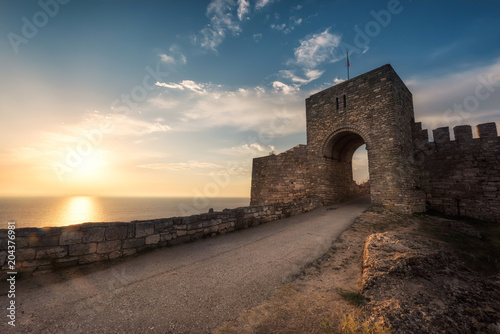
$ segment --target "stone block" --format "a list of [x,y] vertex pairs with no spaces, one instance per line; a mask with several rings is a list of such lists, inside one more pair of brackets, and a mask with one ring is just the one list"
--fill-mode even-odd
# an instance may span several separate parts
[[154,223],[155,225],[155,233],[159,233],[167,231],[169,231],[173,225],[173,221],[171,220],[161,220],[163,221],[158,221]]
[[112,260],[122,257],[122,252],[120,251],[115,251],[111,253],[110,253],[108,257],[110,261],[111,260]]
[[129,256],[137,254],[137,249],[135,248],[132,248],[128,249],[123,249],[122,252],[123,256]]
[[36,258],[38,259],[49,258],[51,259],[56,258],[60,258],[64,257],[68,255],[68,251],[67,247],[61,246],[55,246],[57,247],[52,247],[38,248],[36,252]]
[[34,260],[29,260],[23,261],[21,266],[24,268],[37,267],[51,264],[51,260],[49,259],[36,259]]
[[121,241],[119,240],[115,240],[111,241],[107,241],[99,243],[98,242],[97,249],[97,253],[99,254],[108,253],[120,250],[121,246]]
[[18,228],[20,229],[16,229],[16,237],[22,237],[39,236],[43,235],[43,231],[41,229],[35,228]]
[[69,256],[77,256],[89,254],[96,253],[97,249],[97,243],[88,243],[86,244],[77,244],[69,245]]
[[98,228],[91,228],[83,230],[83,236],[82,241],[83,243],[87,243],[102,242],[104,239],[105,228],[104,227],[100,227]]
[[60,237],[59,244],[62,245],[68,245],[80,243],[82,242],[83,234],[81,231],[74,231],[70,232],[63,232]]
[[154,223],[152,222],[143,222],[139,223],[139,221],[136,225],[135,237],[138,238],[148,236],[154,234]]
[[83,255],[78,257],[78,263],[81,264],[87,264],[91,263],[104,261],[108,259],[108,255],[106,254],[101,254],[93,253],[95,254]]
[[16,260],[20,262],[28,260],[32,260],[35,259],[36,253],[35,249],[27,248],[25,249],[17,249],[16,252]]
[[0,267],[2,267],[6,261],[7,256],[7,252],[5,251],[0,251]]
[[132,248],[136,248],[144,245],[145,243],[145,238],[139,238],[135,239],[128,239],[123,241],[123,248],[125,249]]
[[43,233],[44,236],[48,236],[59,235],[62,233],[62,228],[60,227],[45,227],[41,229]]
[[477,125],[477,129],[479,138],[487,138],[496,137],[498,136],[497,131],[496,124],[495,122],[491,122],[489,123],[485,123]]
[[146,236],[145,243],[147,245],[158,244],[160,240],[160,234],[153,234],[155,235],[151,235],[147,237]]
[[68,258],[59,258],[52,261],[52,264],[53,266],[58,268],[63,267],[67,267],[76,266],[78,263],[78,257],[70,257]]
[[105,236],[106,240],[121,240],[126,239],[128,231],[128,227],[126,226],[118,226],[114,227],[109,227],[106,229]]
[[469,125],[459,125],[461,126],[456,126],[453,128],[455,139],[455,140],[459,142],[463,142],[468,141],[473,139],[472,131],[472,127]]
[[59,245],[60,235],[45,235],[43,236],[33,236],[29,237],[29,247],[40,247],[51,246],[55,246]]
[[171,240],[173,238],[173,234],[171,233],[161,233],[160,236],[160,241],[163,242]]

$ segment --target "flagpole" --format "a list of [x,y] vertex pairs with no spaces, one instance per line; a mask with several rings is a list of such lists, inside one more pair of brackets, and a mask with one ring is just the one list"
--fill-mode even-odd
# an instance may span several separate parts
[[349,61],[348,52],[347,53],[347,69],[348,81],[349,79],[349,69],[350,65]]

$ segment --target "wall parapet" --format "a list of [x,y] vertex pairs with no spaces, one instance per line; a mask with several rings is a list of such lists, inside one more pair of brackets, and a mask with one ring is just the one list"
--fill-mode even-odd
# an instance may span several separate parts
[[414,125],[415,154],[413,160],[419,169],[420,177],[420,186],[426,194],[427,209],[431,209],[455,216],[466,216],[489,221],[500,222],[500,138],[497,132],[496,123],[491,122],[477,125],[478,138],[473,138],[472,126],[468,125],[460,125],[453,128],[455,140],[450,140],[450,131],[448,127],[443,127],[433,130],[434,142],[429,142],[427,130],[422,130],[420,122]]
[[454,140],[451,139],[449,127],[441,127],[432,130],[434,140],[433,142],[429,140],[428,131],[427,129],[422,129],[421,121],[414,124],[413,133],[415,142],[421,145],[424,144],[441,144],[450,142],[463,143],[473,141],[477,142],[486,141],[499,138],[495,121],[491,122],[479,124],[476,127],[478,138],[473,138],[472,126],[468,125],[460,125],[453,127]]
[[[309,211],[319,206],[319,202],[311,199],[294,202],[287,202],[265,205],[244,207],[183,217],[176,217],[141,221],[102,223],[87,223],[58,227],[30,228],[20,228],[15,230],[16,240],[16,271],[31,274],[41,273],[64,267],[91,264],[136,255],[147,249],[177,245],[242,229],[295,215]],[[0,265],[3,269],[3,273],[7,272],[7,229],[0,229]]]

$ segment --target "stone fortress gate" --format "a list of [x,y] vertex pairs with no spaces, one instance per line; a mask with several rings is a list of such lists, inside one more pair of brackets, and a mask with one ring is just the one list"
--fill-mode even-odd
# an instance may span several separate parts
[[[421,130],[421,123],[415,123],[412,97],[411,93],[390,65],[386,65],[310,96],[306,101],[307,145],[299,145],[283,153],[254,159],[252,173],[251,206],[281,202],[294,202],[309,199],[324,205],[346,201],[360,195],[359,187],[352,179],[352,157],[357,148],[366,143],[368,155],[370,196],[372,206],[385,208],[399,212],[422,212],[431,208],[448,213],[487,219],[500,219],[500,141],[497,135],[495,122],[478,125],[479,138],[473,140],[471,127],[467,125],[454,127],[455,140],[451,142],[448,127],[434,130],[434,142],[429,142],[426,130]],[[479,187],[480,191],[470,192],[472,186]],[[496,149],[497,155],[487,154]],[[471,164],[462,164],[467,160]],[[482,213],[487,205],[488,210]],[[484,153],[484,160],[480,153]]]

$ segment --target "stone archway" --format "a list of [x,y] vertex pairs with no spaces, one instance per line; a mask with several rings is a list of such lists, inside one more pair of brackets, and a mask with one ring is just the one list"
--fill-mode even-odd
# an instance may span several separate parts
[[[353,179],[352,170],[352,158],[355,151],[361,146],[365,144],[369,153],[370,141],[369,136],[361,130],[353,127],[344,127],[333,131],[325,140],[322,150],[326,165],[327,170],[325,177],[325,181],[332,194],[328,195],[330,202],[342,202],[353,198],[359,196],[359,187]],[[368,157],[368,162],[371,160]]]
[[371,204],[402,212],[424,211],[425,195],[417,186],[417,173],[409,158],[414,154],[413,136],[414,114],[411,93],[389,64],[379,68],[319,92],[306,99],[306,115],[307,145],[301,145],[275,156],[254,159],[252,171],[252,190],[251,201],[252,205],[264,204],[285,201],[296,201],[306,198],[311,198],[325,204],[342,202],[353,197],[352,155],[360,145],[366,144],[368,153]]

